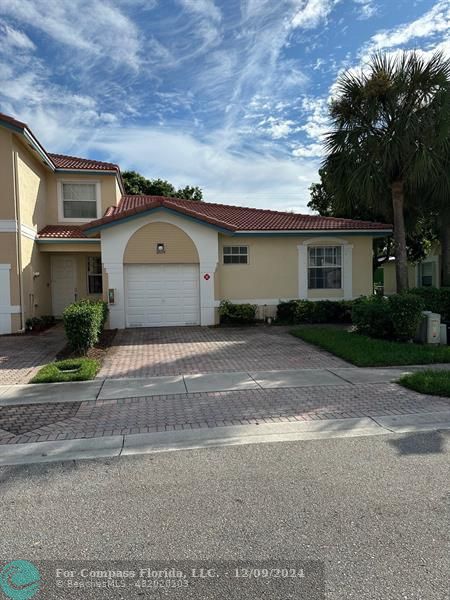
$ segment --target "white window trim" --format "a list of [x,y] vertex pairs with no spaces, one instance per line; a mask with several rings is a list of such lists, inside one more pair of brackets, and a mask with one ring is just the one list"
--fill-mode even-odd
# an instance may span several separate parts
[[[87,294],[89,295],[102,296],[103,292],[103,271],[102,267],[101,256],[91,255],[86,256],[86,286]],[[97,293],[89,291],[89,276],[96,276],[101,278],[102,282],[102,291]],[[93,273],[89,271],[89,258],[98,258],[100,261],[100,273]]]
[[[352,255],[353,245],[346,240],[332,237],[326,238],[317,237],[306,240],[300,245],[297,246],[298,252],[298,295],[299,299],[308,299],[309,292],[308,285],[308,247],[337,246],[341,246],[341,264],[341,288],[328,288],[322,289],[325,295],[323,299],[332,299],[331,295],[326,298],[326,291],[335,291],[340,289],[343,293],[343,299],[353,299],[353,277],[352,273],[353,267],[353,260]],[[312,301],[318,298],[311,298]]]
[[[250,263],[250,258],[249,245],[247,244],[224,244],[222,247],[221,253],[222,253],[221,259],[222,265],[227,267],[232,266],[248,266]],[[224,255],[224,250],[225,246],[227,248],[235,247],[239,247],[239,248],[243,247],[247,248],[247,262],[245,263],[225,263],[224,259],[225,253]]]
[[96,207],[97,213],[95,218],[97,219],[102,216],[101,211],[101,185],[99,181],[87,180],[75,180],[66,179],[62,180],[58,180],[57,186],[58,198],[58,221],[65,223],[86,223],[94,220],[94,218],[81,218],[77,219],[64,217],[63,202],[63,184],[95,184],[96,188]]

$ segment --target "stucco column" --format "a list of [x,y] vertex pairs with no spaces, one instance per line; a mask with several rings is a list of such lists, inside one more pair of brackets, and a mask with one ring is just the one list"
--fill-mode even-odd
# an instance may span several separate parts
[[125,328],[125,309],[124,286],[124,280],[123,263],[104,263],[105,270],[108,275],[108,285],[109,289],[114,289],[115,299],[114,304],[109,304],[109,316],[110,328],[113,329],[117,328],[120,329]]
[[308,263],[307,265],[308,257],[308,246],[303,244],[297,246],[298,252],[298,299],[307,299],[308,295]]
[[352,274],[353,268],[352,255],[353,245],[349,244],[345,244],[340,247],[342,247],[343,259],[342,257],[343,265],[343,279],[344,299],[349,300],[353,299],[353,279]]
[[215,274],[217,263],[209,260],[201,260],[200,265],[200,322],[202,326],[215,325],[215,309],[214,286]]

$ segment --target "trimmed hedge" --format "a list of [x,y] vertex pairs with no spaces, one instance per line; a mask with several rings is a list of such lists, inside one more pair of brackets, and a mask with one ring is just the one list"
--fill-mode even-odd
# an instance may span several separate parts
[[403,341],[413,339],[421,318],[421,314],[424,309],[424,303],[421,298],[413,294],[406,293],[393,295],[388,297],[372,296],[359,299],[354,302],[352,314],[352,320],[359,333],[375,338],[393,339]]
[[227,324],[247,324],[254,323],[256,318],[257,305],[247,304],[234,304],[227,300],[222,300],[220,303],[219,310],[220,322]]
[[323,300],[319,301],[299,300],[293,300],[285,302],[279,302],[277,309],[277,319],[282,322],[298,324],[305,323],[351,323],[352,308],[354,301],[347,301],[343,300],[337,301]]
[[450,321],[450,288],[446,287],[441,288],[429,287],[423,287],[419,288],[413,288],[407,292],[423,299],[424,305],[424,310],[428,310],[441,315],[443,321]]
[[105,324],[108,312],[107,304],[103,301],[82,300],[67,306],[63,313],[63,319],[65,330],[69,345],[73,351],[83,354],[97,342]]

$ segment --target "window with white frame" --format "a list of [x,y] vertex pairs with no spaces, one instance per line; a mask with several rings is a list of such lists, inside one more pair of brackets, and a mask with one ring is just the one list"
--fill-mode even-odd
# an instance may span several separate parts
[[88,220],[97,218],[97,199],[98,189],[96,183],[71,183],[67,182],[61,184],[62,215],[64,219],[81,220],[85,219]]
[[308,247],[308,289],[338,289],[342,287],[342,251],[341,246],[323,246],[319,247]]
[[248,246],[223,246],[223,264],[248,264]]
[[102,265],[100,256],[89,256],[88,259],[88,294],[101,294],[103,290],[102,287]]

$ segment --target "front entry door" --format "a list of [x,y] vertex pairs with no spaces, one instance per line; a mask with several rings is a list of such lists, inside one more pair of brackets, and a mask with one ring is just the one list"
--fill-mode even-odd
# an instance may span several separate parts
[[51,261],[51,278],[52,298],[53,316],[60,317],[66,306],[70,304],[76,300],[76,267],[75,258],[71,256],[64,256],[52,256]]

